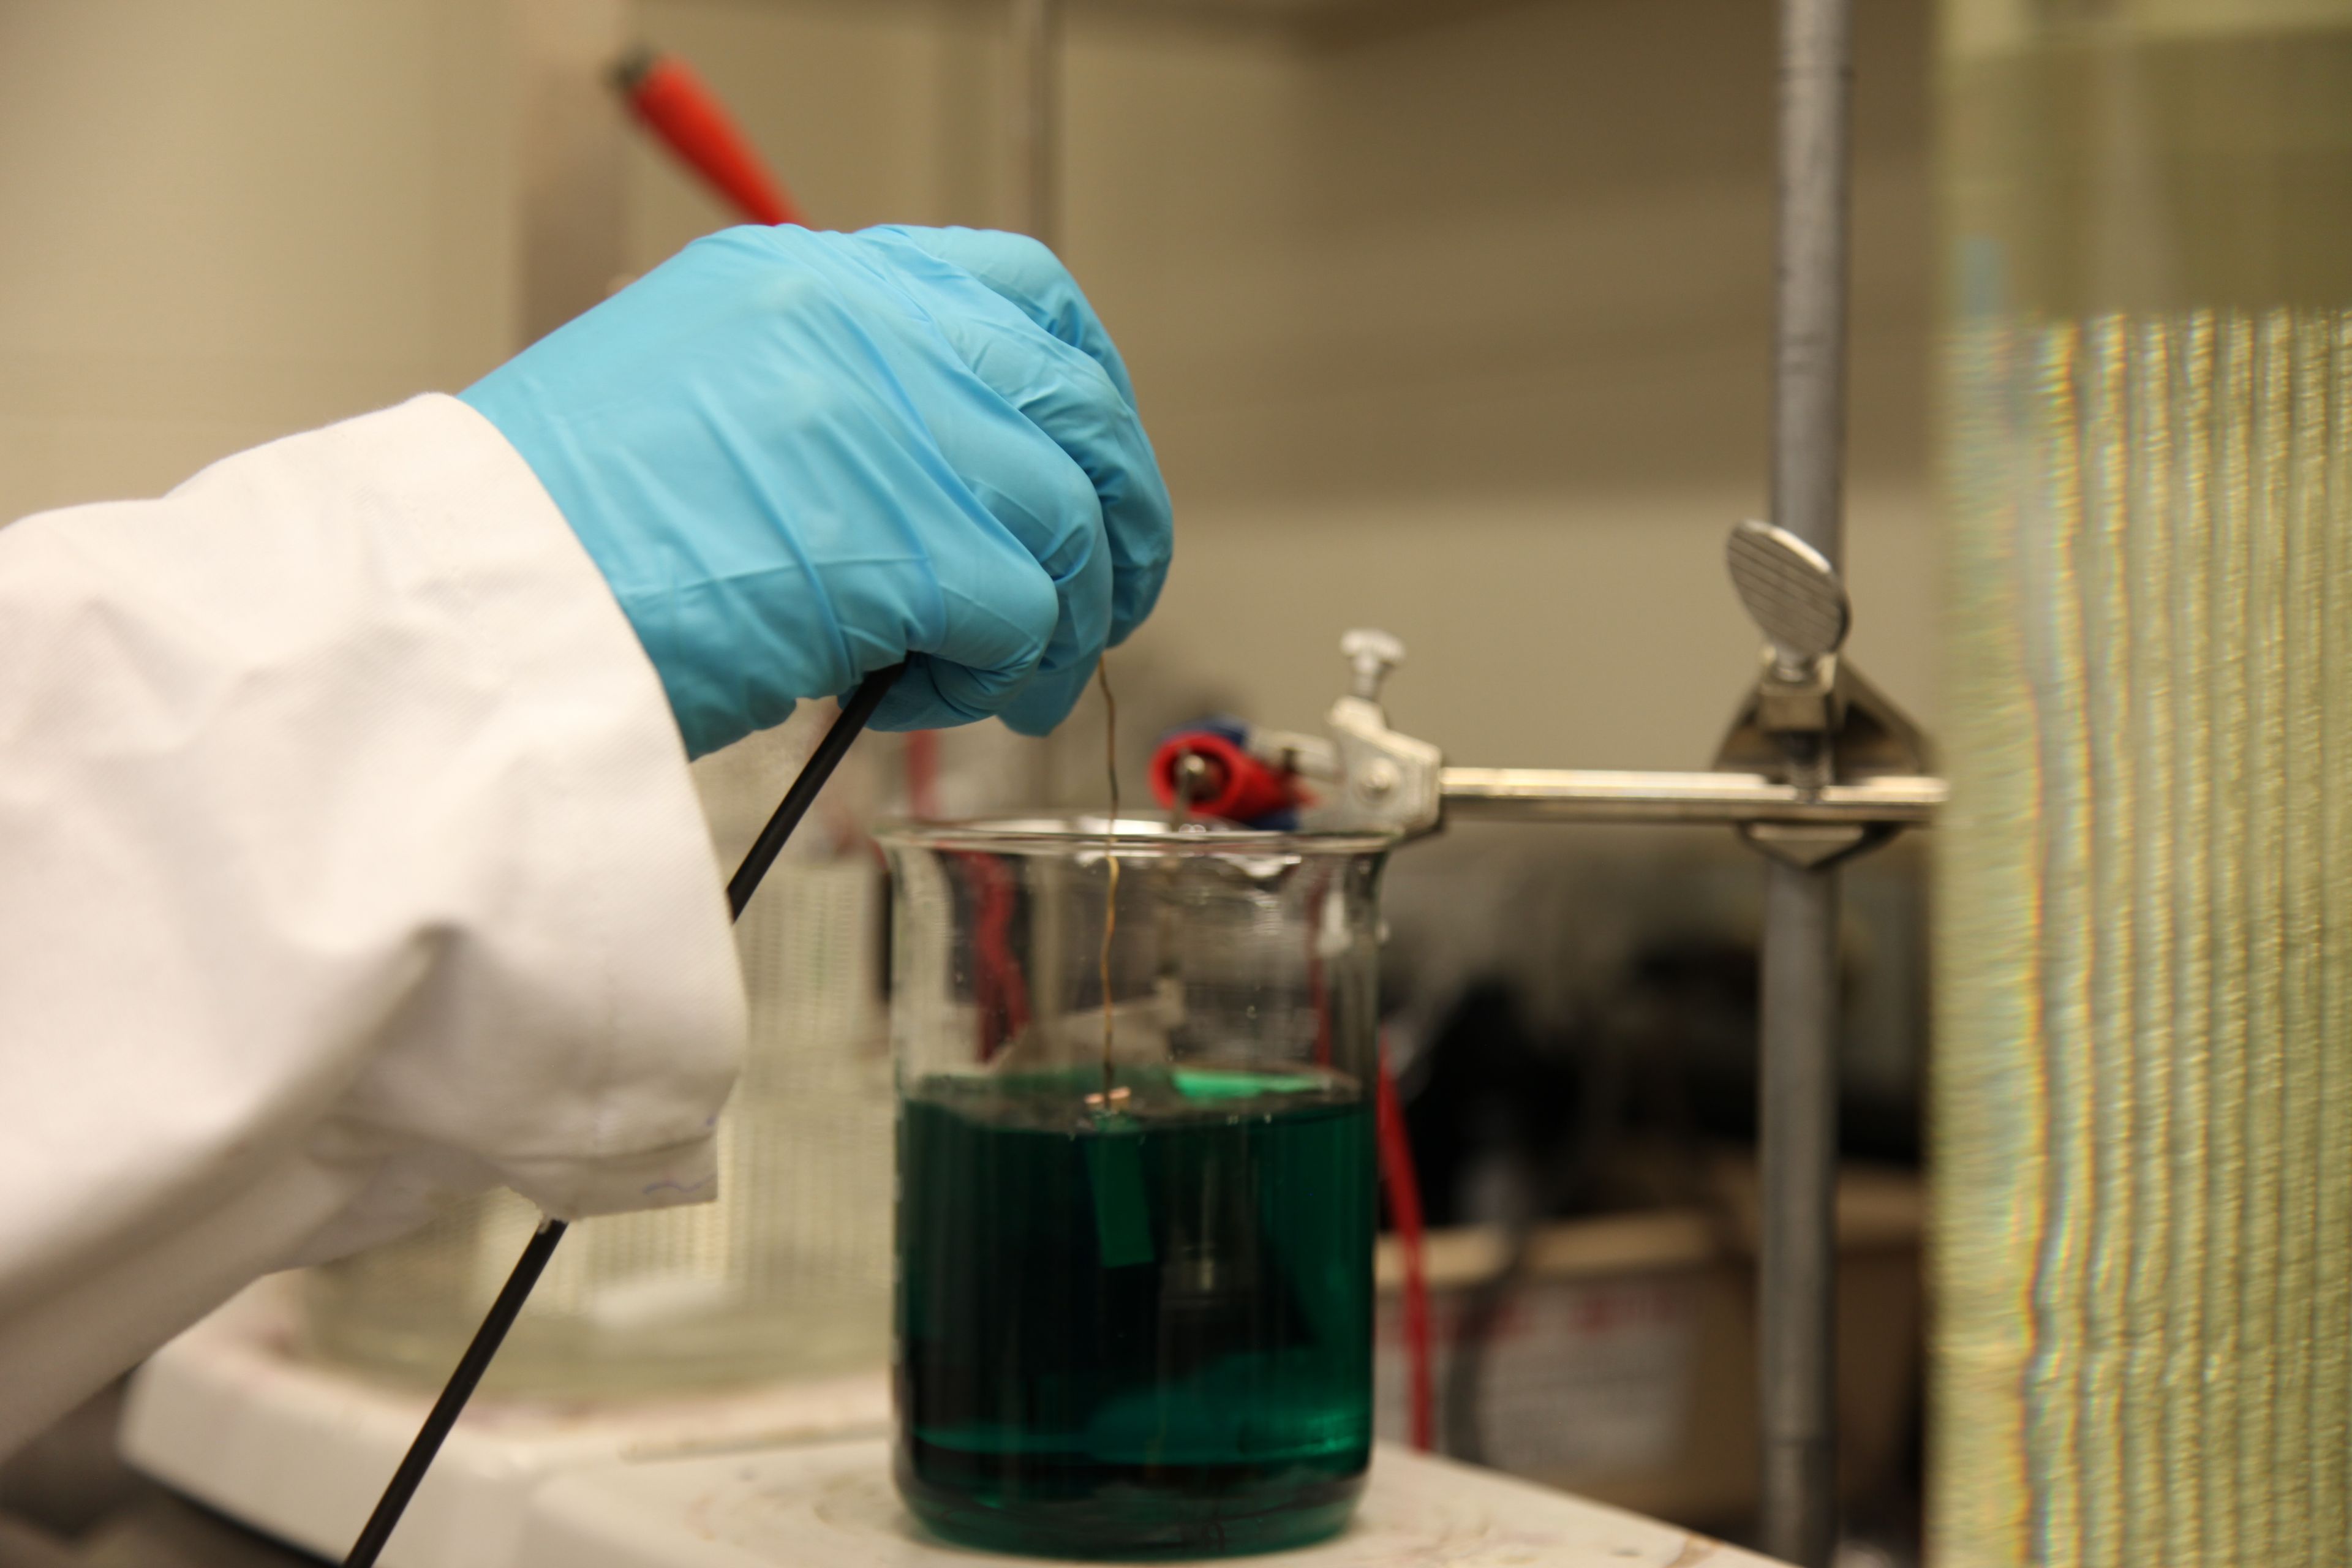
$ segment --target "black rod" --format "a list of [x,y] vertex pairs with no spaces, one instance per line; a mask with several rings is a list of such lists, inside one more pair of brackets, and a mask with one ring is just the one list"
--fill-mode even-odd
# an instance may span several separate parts
[[373,1564],[553,1253],[568,1225],[564,1220],[543,1218],[445,1385],[345,1560],[347,1566]]
[[905,666],[901,664],[867,676],[848,699],[753,843],[728,886],[730,914],[739,919],[781,850]]

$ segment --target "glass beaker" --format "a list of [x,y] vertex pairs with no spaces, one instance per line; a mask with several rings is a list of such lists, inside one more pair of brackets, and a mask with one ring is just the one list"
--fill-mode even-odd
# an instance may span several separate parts
[[1145,820],[1057,819],[883,829],[893,876],[892,1025],[898,1085],[895,1374],[898,1485],[912,1510],[940,1532],[975,1544],[1030,1553],[1125,1556],[1267,1550],[1316,1539],[1344,1523],[1361,1485],[1370,1445],[1378,879],[1391,839],[1381,835],[1170,830]]

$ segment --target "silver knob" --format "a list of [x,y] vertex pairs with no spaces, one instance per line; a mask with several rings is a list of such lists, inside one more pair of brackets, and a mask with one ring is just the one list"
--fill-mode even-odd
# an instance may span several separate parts
[[1787,531],[1765,522],[1748,521],[1734,527],[1726,554],[1734,586],[1756,623],[1773,645],[1780,663],[1791,672],[1801,672],[1816,660],[1837,651],[1847,635],[1851,617],[1850,603],[1837,572],[1818,550]]
[[1378,702],[1383,680],[1405,658],[1405,647],[1398,638],[1381,630],[1358,627],[1343,634],[1340,644],[1341,654],[1349,661],[1352,676],[1351,695],[1365,700]]

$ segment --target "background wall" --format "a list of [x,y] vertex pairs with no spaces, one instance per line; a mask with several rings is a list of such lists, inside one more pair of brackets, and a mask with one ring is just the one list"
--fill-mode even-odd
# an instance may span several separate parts
[[[1753,647],[1718,565],[1723,530],[1762,506],[1769,313],[1770,7],[1762,0],[1556,0],[1320,7],[1338,20],[1300,27],[1232,19],[1252,8],[1094,0],[1077,5],[1068,40],[1066,253],[1127,351],[1180,507],[1180,553],[1160,614],[1116,665],[1124,684],[1307,725],[1339,688],[1336,636],[1349,624],[1385,624],[1414,650],[1391,694],[1397,719],[1468,762],[1682,766],[1701,763],[1749,670]],[[163,489],[226,450],[478,374],[522,336],[514,19],[545,2],[0,0],[0,513]],[[637,0],[635,30],[688,56],[720,89],[820,222],[992,222],[1009,212],[1000,8],[989,0]],[[1904,700],[1930,711],[1934,556],[1924,489],[1928,284],[1926,0],[1884,0],[1862,8],[1851,570],[1860,610],[1855,655]],[[641,270],[724,216],[654,153],[625,142],[613,252]]]
[[461,384],[500,358],[514,337],[506,30],[497,8],[452,0],[320,5],[308,0],[7,0],[0,5],[0,519],[72,501],[159,493],[217,456],[278,435],[395,401],[422,387]]

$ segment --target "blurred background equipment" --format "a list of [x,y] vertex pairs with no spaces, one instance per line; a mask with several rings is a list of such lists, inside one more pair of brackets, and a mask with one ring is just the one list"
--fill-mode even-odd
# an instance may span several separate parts
[[2050,8],[1956,0],[1946,15],[1947,236],[1952,280],[1945,384],[1953,561],[1949,707],[1957,811],[1941,865],[1948,912],[1938,946],[1936,1547],[1945,1562],[1990,1564],[2335,1563],[2346,1552],[2352,1385],[2352,1064],[2347,1058],[2352,662],[2352,5],[2247,2]]

